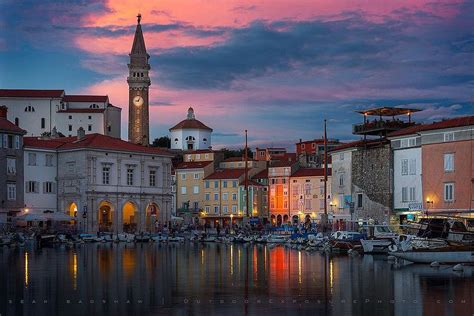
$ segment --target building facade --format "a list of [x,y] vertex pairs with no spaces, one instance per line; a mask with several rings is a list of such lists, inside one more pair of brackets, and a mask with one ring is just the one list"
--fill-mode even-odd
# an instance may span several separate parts
[[[300,168],[293,173],[290,178],[290,217],[293,224],[301,223],[307,220],[315,221],[321,219],[321,214],[324,214],[324,202],[326,205],[330,220],[338,219],[340,219],[340,213],[338,210],[330,208],[330,198],[325,198],[324,189],[324,168]],[[330,194],[331,190],[331,169],[328,169],[327,182],[327,193]]]
[[[36,166],[31,164],[30,168],[37,167],[41,169],[56,169],[57,177],[57,185],[52,184],[53,192],[45,192],[43,188],[48,188],[40,170],[29,176],[29,181],[38,183],[38,189],[32,194],[47,193],[57,196],[57,211],[74,217],[78,230],[93,233],[100,231],[119,233],[124,231],[135,232],[154,230],[156,224],[164,224],[170,221],[172,200],[171,183],[171,155],[157,148],[147,148],[100,134],[85,134],[81,128],[76,136],[54,139],[28,138],[26,146],[29,153],[36,153]],[[52,148],[56,150],[57,161],[49,165],[47,156]],[[39,178],[34,178],[35,173]]]
[[204,150],[212,148],[212,129],[200,121],[196,119],[194,109],[190,107],[187,114],[187,118],[169,129],[171,136],[171,149],[177,149],[185,151],[194,150]]
[[332,162],[331,192],[330,190],[331,201],[331,206],[336,208],[341,214],[348,214],[349,216],[354,213],[357,199],[360,198],[358,207],[362,208],[362,196],[353,194],[352,179],[352,153],[355,149],[355,147],[343,145],[329,152]]
[[270,220],[272,224],[279,226],[288,222],[290,218],[290,177],[298,168],[298,164],[293,161],[280,161],[269,166],[268,170],[268,174],[270,198]]
[[24,174],[23,163],[23,135],[27,132],[7,120],[7,106],[0,106],[0,193],[0,224],[6,224],[9,218],[24,210],[23,198],[24,190],[24,186],[23,178]]
[[120,138],[121,128],[121,109],[111,104],[107,96],[89,95],[66,95],[64,90],[31,90],[9,89],[0,89],[0,105],[5,105],[8,109],[8,119],[16,125],[26,130],[28,136],[39,136],[50,135],[56,132],[61,135],[66,136],[73,136],[78,129],[82,127],[88,133],[98,133],[114,137]]

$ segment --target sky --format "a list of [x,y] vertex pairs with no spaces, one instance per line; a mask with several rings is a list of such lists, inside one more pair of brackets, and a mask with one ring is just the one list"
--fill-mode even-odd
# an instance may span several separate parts
[[474,113],[474,1],[399,0],[395,1],[353,0],[324,1],[318,0],[181,0],[134,1],[130,0],[23,0],[0,0],[0,88],[49,89],[65,89],[68,94],[94,94],[107,95],[113,104],[122,108],[122,138],[127,139],[128,104],[127,63],[139,11],[142,16],[142,26],[152,69],[150,93],[150,139],[169,134],[168,129],[186,117],[188,107],[193,106],[197,118],[213,129],[213,148],[242,146],[247,128],[250,146],[292,146],[298,140],[320,138],[323,134],[324,118],[328,123],[328,136],[342,140],[358,139],[351,133],[353,124],[361,122],[362,118],[355,110],[380,106],[396,106],[423,109],[413,117],[421,123]]

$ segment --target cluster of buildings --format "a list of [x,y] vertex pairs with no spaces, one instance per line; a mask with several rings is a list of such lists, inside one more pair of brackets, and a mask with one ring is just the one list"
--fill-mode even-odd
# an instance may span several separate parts
[[463,117],[427,124],[415,124],[411,118],[416,109],[384,107],[362,111],[364,122],[353,126],[353,133],[361,139],[347,144],[334,139],[299,140],[293,153],[284,148],[256,148],[251,157],[225,157],[224,152],[212,149],[212,129],[197,119],[193,108],[189,108],[186,118],[170,129],[171,149],[149,147],[149,61],[139,17],[128,65],[129,107],[128,142],[120,139],[121,109],[111,104],[107,96],[66,94],[64,90],[36,90],[0,89],[0,223],[8,223],[19,217],[26,221],[49,221],[67,219],[81,231],[149,231],[174,220],[195,223],[226,226],[246,222],[278,225],[320,221],[325,213],[331,222],[343,225],[348,222],[373,219],[379,222],[401,223],[421,215],[452,214],[473,217],[474,155],[473,137],[474,116]]

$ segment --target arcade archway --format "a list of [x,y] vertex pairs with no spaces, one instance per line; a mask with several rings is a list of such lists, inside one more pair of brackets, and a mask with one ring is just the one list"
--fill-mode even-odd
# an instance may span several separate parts
[[145,223],[146,231],[152,232],[155,228],[155,224],[159,217],[159,209],[158,205],[154,203],[150,203],[147,207],[146,212],[146,219]]
[[107,232],[112,231],[113,224],[112,211],[113,211],[111,202],[103,201],[99,204],[98,213],[99,231],[103,232],[101,231]]
[[136,219],[137,208],[135,204],[129,201],[124,204],[124,205],[122,209],[123,221],[123,231],[125,232],[129,232],[131,233],[136,231],[137,227],[137,217]]

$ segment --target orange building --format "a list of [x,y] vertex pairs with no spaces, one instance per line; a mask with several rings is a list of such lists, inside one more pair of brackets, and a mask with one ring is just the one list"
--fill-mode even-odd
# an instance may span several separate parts
[[474,129],[474,116],[469,116],[442,121],[418,127],[418,132],[421,136],[422,148],[422,180],[424,200],[424,209],[429,215],[442,214],[461,214],[474,217],[473,209],[474,199],[473,191],[474,183],[474,145],[473,141]]

